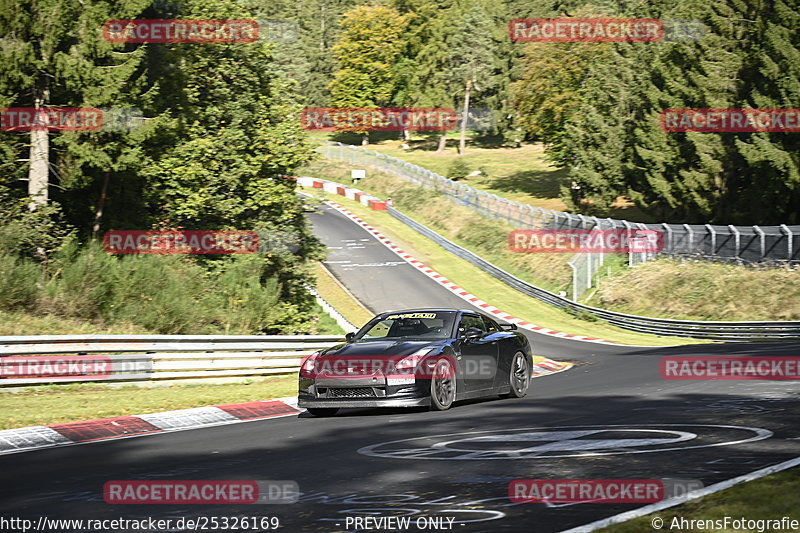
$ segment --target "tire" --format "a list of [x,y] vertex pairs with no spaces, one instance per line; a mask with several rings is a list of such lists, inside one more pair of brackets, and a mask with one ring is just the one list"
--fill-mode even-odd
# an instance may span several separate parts
[[339,408],[307,408],[307,411],[312,415],[316,417],[327,417],[334,416],[339,410]]
[[531,372],[527,358],[522,352],[517,352],[512,359],[509,374],[509,381],[510,389],[509,393],[503,395],[503,397],[510,398],[523,398],[527,393],[531,379]]
[[456,390],[455,372],[450,361],[446,359],[442,359],[437,362],[431,381],[431,406],[432,410],[443,411],[449,409],[455,400]]

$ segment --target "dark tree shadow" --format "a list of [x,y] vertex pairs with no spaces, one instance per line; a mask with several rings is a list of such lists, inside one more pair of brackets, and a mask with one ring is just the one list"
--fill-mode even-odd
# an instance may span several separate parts
[[522,193],[541,198],[558,198],[560,195],[560,186],[567,180],[568,169],[559,169],[554,171],[535,170],[519,172],[503,177],[491,178],[486,182],[494,189],[505,192],[518,193]]

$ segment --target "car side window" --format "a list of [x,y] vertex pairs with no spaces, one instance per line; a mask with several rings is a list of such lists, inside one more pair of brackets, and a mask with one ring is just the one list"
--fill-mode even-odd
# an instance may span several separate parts
[[388,336],[392,322],[387,320],[376,323],[369,331],[364,334],[364,338],[377,338],[384,337]]
[[500,330],[493,321],[485,317],[483,317],[484,323],[485,321],[486,331],[492,333],[500,331]]
[[472,328],[476,328],[482,331],[482,332],[486,332],[487,330],[482,318],[478,316],[474,315],[463,315],[459,324],[458,333],[460,337],[466,330]]

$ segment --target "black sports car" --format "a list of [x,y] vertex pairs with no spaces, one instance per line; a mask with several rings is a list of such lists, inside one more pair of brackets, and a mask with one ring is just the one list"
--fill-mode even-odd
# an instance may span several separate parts
[[448,409],[454,401],[486,396],[502,395],[520,398],[526,394],[531,379],[532,357],[530,345],[526,337],[517,331],[514,324],[499,324],[490,317],[474,311],[450,309],[416,309],[379,314],[356,333],[347,333],[346,342],[312,355],[302,362],[299,378],[299,405],[315,416],[332,416],[341,408],[430,406],[438,411]]

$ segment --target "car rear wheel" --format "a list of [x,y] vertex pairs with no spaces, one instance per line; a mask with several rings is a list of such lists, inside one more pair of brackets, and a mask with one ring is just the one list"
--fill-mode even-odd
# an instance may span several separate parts
[[506,397],[521,398],[526,395],[530,384],[531,374],[526,356],[522,352],[517,352],[513,357],[510,369],[509,380],[510,390],[508,394],[504,395]]
[[340,410],[337,408],[307,408],[307,411],[312,415],[318,417],[326,417],[333,416]]
[[431,408],[441,411],[446,410],[451,406],[455,399],[455,377],[452,365],[448,360],[444,359],[437,362],[434,373],[431,380]]

